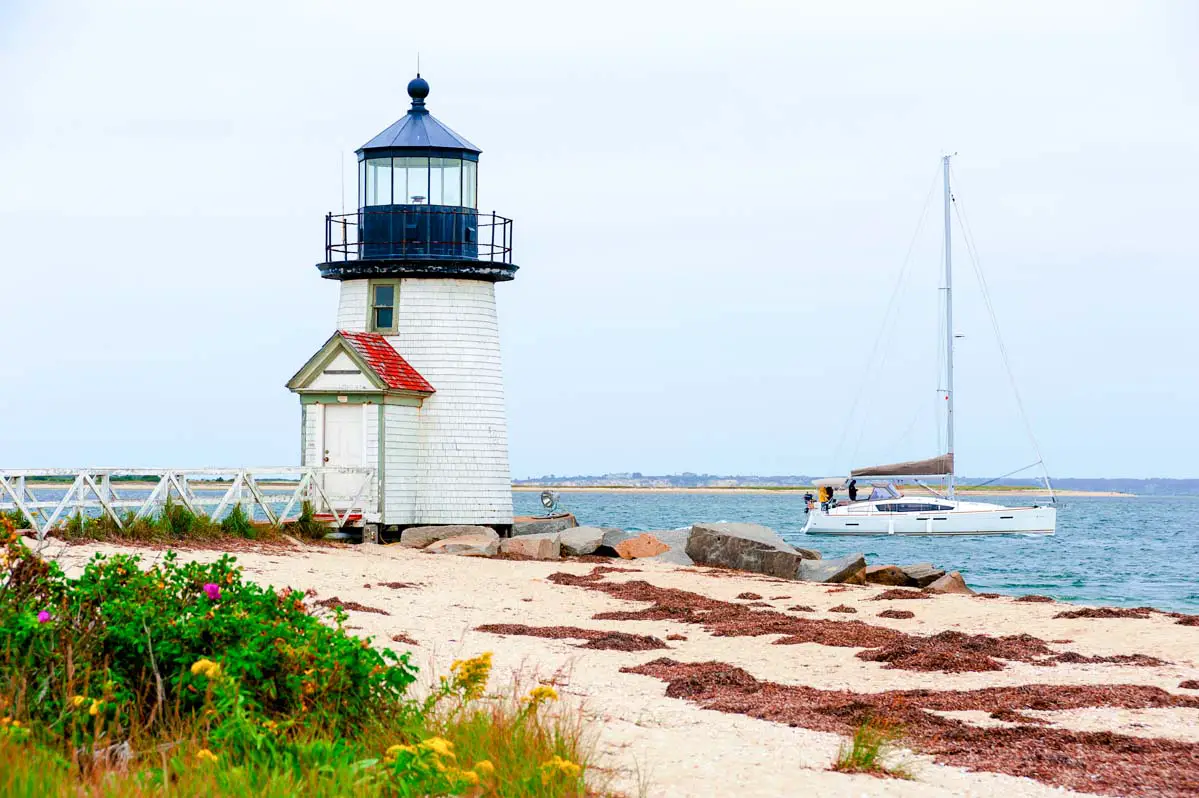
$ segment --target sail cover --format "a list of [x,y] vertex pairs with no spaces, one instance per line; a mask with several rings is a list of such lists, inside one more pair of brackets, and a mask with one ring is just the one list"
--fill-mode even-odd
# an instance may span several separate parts
[[952,454],[947,454],[928,459],[905,462],[862,468],[851,471],[851,477],[915,476],[929,476],[953,474],[954,463]]

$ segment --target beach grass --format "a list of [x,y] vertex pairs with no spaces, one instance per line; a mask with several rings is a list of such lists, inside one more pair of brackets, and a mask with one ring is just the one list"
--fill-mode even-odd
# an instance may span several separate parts
[[913,778],[906,768],[886,761],[890,758],[902,736],[902,730],[899,725],[884,718],[872,716],[861,723],[854,731],[850,739],[841,745],[833,770],[846,773],[863,773],[907,779]]

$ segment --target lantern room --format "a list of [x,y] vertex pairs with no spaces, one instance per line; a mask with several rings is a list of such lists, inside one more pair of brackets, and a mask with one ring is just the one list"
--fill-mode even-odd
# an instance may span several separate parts
[[407,86],[412,103],[408,113],[358,149],[358,210],[351,214],[328,214],[326,232],[326,261],[319,265],[323,276],[334,279],[386,276],[436,276],[499,281],[512,279],[516,269],[511,260],[512,221],[492,212],[480,214],[477,207],[478,165],[480,150],[431,114],[425,106],[430,84],[418,75]]

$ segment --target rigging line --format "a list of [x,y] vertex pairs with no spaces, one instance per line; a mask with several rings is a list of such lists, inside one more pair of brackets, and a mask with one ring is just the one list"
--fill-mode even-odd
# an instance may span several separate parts
[[[915,245],[926,219],[937,180],[939,169],[934,172],[915,231],[910,241],[904,260],[892,291],[879,333],[871,352],[864,375],[846,418],[841,437],[834,452],[832,467],[835,468],[844,449],[845,443],[859,405],[868,383],[875,369],[875,362],[879,354],[892,313],[897,306],[897,300],[907,272]],[[860,436],[854,454],[861,441]]]
[[1040,465],[1044,465],[1043,461],[1039,460],[1021,468],[1003,475],[969,487],[976,488],[983,487]]
[[1014,397],[1027,435],[1042,467],[1046,486],[1055,502],[1047,467],[1045,466],[1043,454],[1035,435],[1012,369],[1006,347],[1001,332],[989,289],[974,242],[963,205],[953,196],[953,207],[964,236],[968,254],[981,290],[1009,382]]

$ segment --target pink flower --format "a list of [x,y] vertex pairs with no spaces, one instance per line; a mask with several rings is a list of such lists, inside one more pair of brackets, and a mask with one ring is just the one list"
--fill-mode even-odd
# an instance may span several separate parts
[[208,583],[203,586],[204,592],[211,601],[219,601],[221,591],[219,585],[212,583]]
[[48,611],[44,610],[38,613],[37,618],[38,623],[41,624],[49,622],[51,619],[51,615]]

